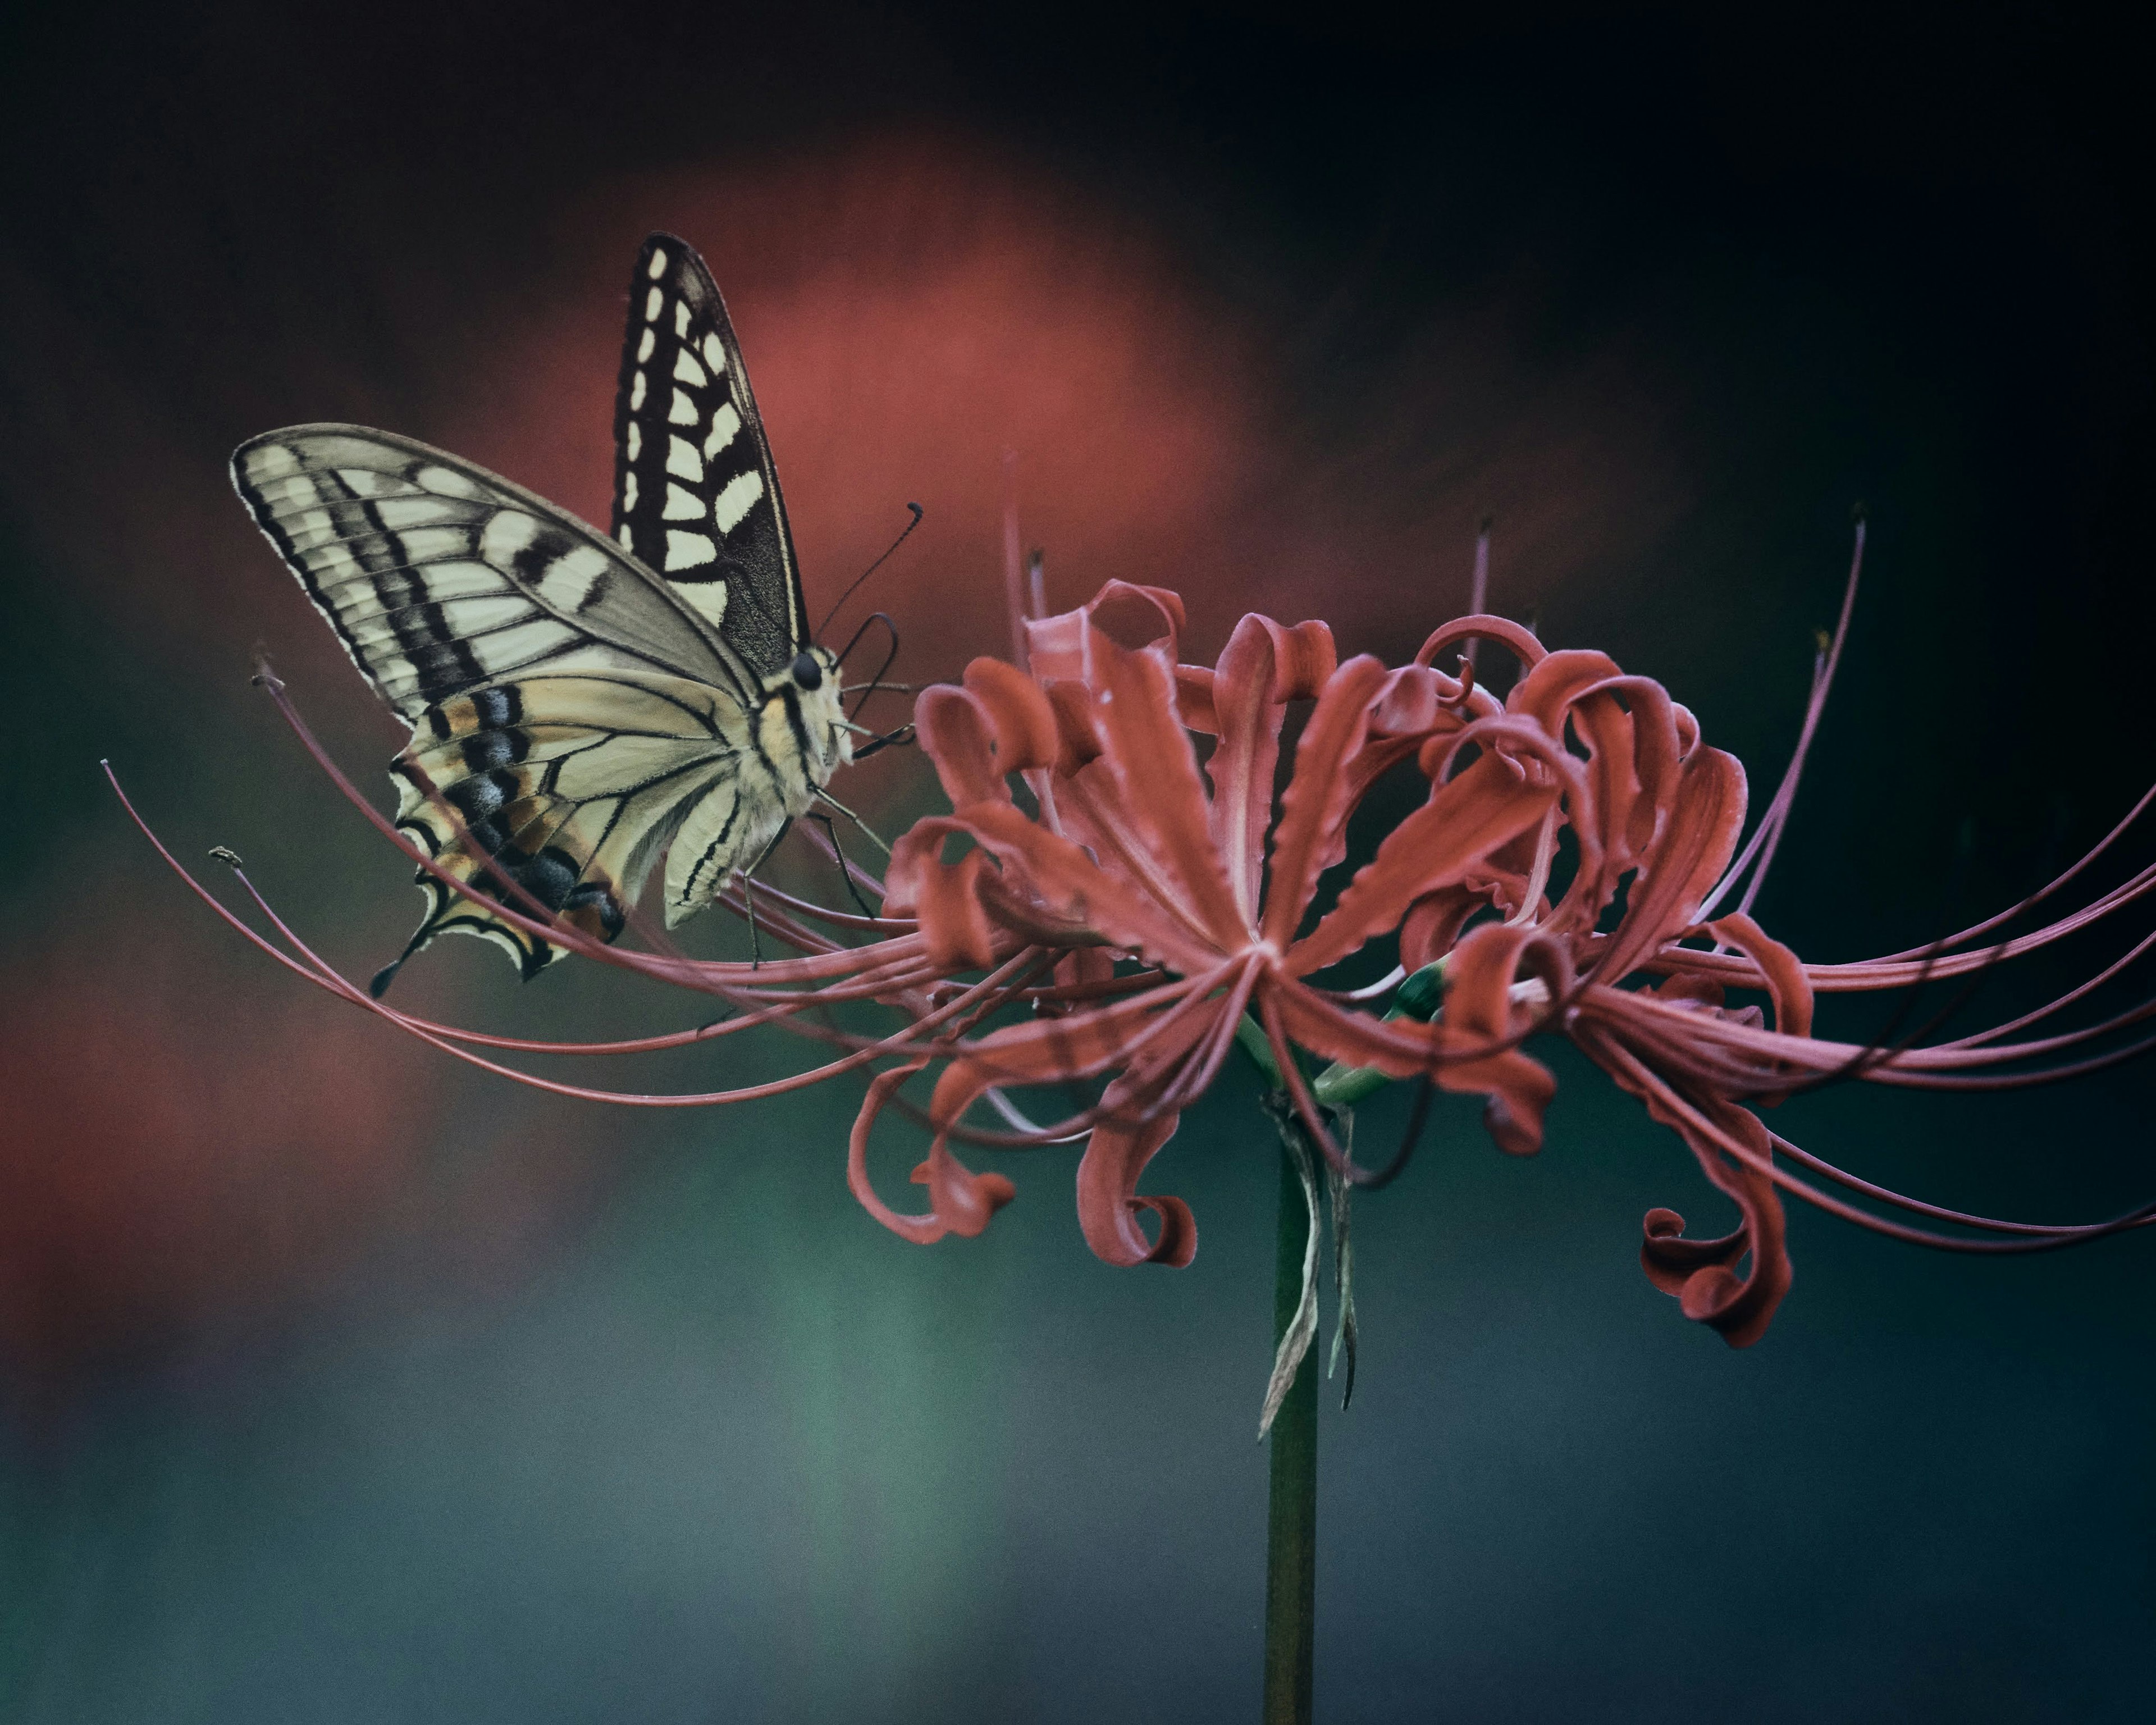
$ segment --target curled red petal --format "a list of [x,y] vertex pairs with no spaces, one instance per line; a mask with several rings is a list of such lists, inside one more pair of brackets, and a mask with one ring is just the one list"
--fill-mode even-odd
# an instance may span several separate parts
[[[1496,849],[1536,825],[1558,796],[1556,783],[1530,781],[1495,750],[1485,753],[1455,778],[1433,785],[1430,799],[1387,836],[1371,861],[1356,873],[1331,912],[1302,940],[1289,949],[1283,962],[1291,974],[1306,976],[1350,954],[1378,933],[1394,928],[1414,901],[1457,882]],[[1274,892],[1281,891],[1281,865],[1276,860]],[[1483,722],[1502,729],[1504,721]]]
[[1808,1036],[1811,1032],[1815,999],[1811,981],[1803,963],[1789,948],[1766,934],[1748,914],[1739,912],[1726,916],[1707,926],[1719,943],[1736,948],[1759,967],[1774,1007],[1775,1031],[1789,1035]]
[[[1445,1015],[1447,1026],[1458,1034],[1494,1040],[1515,1034],[1535,1015],[1512,1002],[1512,985],[1530,975],[1542,980],[1554,1006],[1569,997],[1573,983],[1569,954],[1564,944],[1526,926],[1486,924],[1466,935],[1446,961]],[[1555,1081],[1546,1068],[1517,1050],[1508,1050],[1482,1060],[1448,1065],[1436,1076],[1441,1088],[1486,1096],[1485,1124],[1493,1140],[1509,1154],[1532,1154],[1542,1147],[1543,1114],[1555,1091]]]
[[947,1135],[939,1135],[932,1143],[928,1157],[913,1170],[910,1178],[927,1189],[933,1214],[947,1231],[965,1238],[976,1237],[985,1230],[995,1213],[1014,1199],[1016,1190],[1011,1180],[998,1173],[975,1173],[949,1152]]
[[954,809],[963,809],[978,801],[1010,799],[997,753],[995,725],[988,708],[966,690],[939,684],[923,691],[916,701],[915,722],[919,740],[935,767],[947,798]]
[[1692,1278],[1703,1268],[1728,1266],[1741,1259],[1749,1245],[1743,1230],[1712,1240],[1685,1237],[1685,1218],[1679,1213],[1660,1206],[1649,1210],[1643,1219],[1642,1267],[1653,1286],[1666,1294],[1681,1298]]
[[[981,804],[969,811],[963,825],[1004,865],[1005,890],[1032,895],[1048,919],[1064,924],[1072,934],[1087,932],[1186,975],[1210,968],[1220,955],[1208,942],[1132,880],[1099,865],[1074,839],[1050,832],[1030,820],[1014,805]],[[1081,812],[1077,786],[1070,786],[1066,798],[1073,815]]]
[[1280,733],[1288,699],[1316,693],[1335,667],[1331,634],[1321,624],[1304,624],[1291,630],[1257,614],[1247,614],[1239,622],[1211,677],[1210,703],[1219,742],[1205,768],[1214,788],[1209,814],[1211,838],[1225,863],[1240,912],[1246,923],[1255,921],[1263,875],[1265,834],[1270,824]]
[[[1794,1277],[1785,1246],[1785,1217],[1772,1178],[1763,1171],[1772,1162],[1772,1141],[1758,1117],[1719,1096],[1682,1094],[1629,1050],[1602,1034],[1581,1038],[1584,1045],[1620,1086],[1644,1101],[1652,1118],[1678,1131],[1710,1181],[1737,1203],[1743,1219],[1735,1234],[1712,1240],[1686,1240],[1681,1235],[1682,1219],[1667,1209],[1649,1212],[1643,1245],[1643,1265],[1658,1287],[1677,1295],[1685,1316],[1716,1329],[1732,1347],[1748,1347],[1763,1334]],[[1748,1250],[1751,1264],[1742,1276],[1733,1266]]]
[[1468,919],[1489,900],[1487,892],[1466,884],[1446,887],[1418,898],[1410,906],[1402,922],[1399,932],[1400,966],[1410,974],[1440,959],[1451,951]]
[[1178,663],[1174,671],[1178,710],[1185,728],[1203,735],[1217,734],[1219,722],[1214,702],[1215,673],[1210,668]]
[[[1146,1166],[1176,1130],[1180,1115],[1171,1113],[1141,1121],[1104,1120],[1092,1130],[1077,1172],[1077,1209],[1082,1232],[1090,1248],[1104,1261],[1123,1267],[1152,1262],[1184,1268],[1192,1261],[1197,1245],[1194,1217],[1183,1200],[1170,1196],[1139,1194],[1134,1189]],[[1158,1238],[1148,1241],[1137,1218],[1141,1210],[1149,1210],[1159,1219]]]
[[1093,624],[1094,613],[1120,600],[1132,600],[1152,610],[1165,630],[1155,643],[1165,645],[1170,662],[1179,658],[1178,643],[1186,622],[1181,596],[1170,590],[1111,580],[1092,598],[1076,609],[1045,619],[1027,620],[1024,625],[1029,670],[1043,682],[1060,678],[1091,681],[1094,649],[1106,639]]
[[1523,665],[1532,668],[1546,656],[1547,649],[1527,628],[1509,619],[1487,614],[1478,614],[1453,620],[1435,631],[1424,642],[1414,657],[1414,664],[1430,665],[1447,648],[1473,638],[1497,641],[1517,656]]
[[1272,875],[1262,913],[1262,937],[1284,952],[1293,939],[1312,893],[1335,828],[1345,817],[1349,788],[1342,767],[1367,732],[1370,704],[1387,674],[1380,660],[1360,655],[1340,665],[1327,683],[1297,746],[1294,773],[1282,799],[1282,814],[1274,838]]
[[997,957],[997,931],[982,901],[982,877],[991,867],[989,858],[978,849],[964,855],[954,865],[924,870],[920,876],[916,914],[932,963],[943,971],[988,969]]
[[1660,842],[1632,886],[1625,916],[1594,965],[1599,978],[1611,984],[1620,982],[1646,957],[1688,927],[1732,855],[1742,828],[1746,801],[1745,778],[1741,764],[1723,751],[1699,747],[1684,762],[1671,813]]
[[1501,1029],[1493,1034],[1402,1019],[1388,1023],[1341,1008],[1303,984],[1283,979],[1269,993],[1285,1033],[1302,1047],[1348,1065],[1373,1067],[1397,1078],[1428,1074],[1442,1089],[1486,1096],[1485,1125],[1500,1147],[1512,1154],[1532,1154],[1540,1147],[1543,1117],[1555,1092],[1555,1081],[1545,1067],[1516,1048],[1491,1047],[1512,1033]]
[[1148,891],[1224,951],[1246,944],[1250,923],[1236,899],[1209,829],[1209,807],[1194,752],[1174,706],[1173,663],[1156,648],[1129,652],[1104,642],[1096,651],[1096,723],[1104,744],[1103,757],[1087,773],[1112,778],[1112,789],[1100,799],[1124,857],[1141,864]]
[[[916,1060],[892,1069],[873,1079],[850,1136],[847,1178],[850,1191],[872,1217],[891,1231],[916,1244],[933,1244],[951,1230],[946,1219],[933,1211],[922,1215],[895,1212],[876,1194],[865,1166],[867,1144],[876,1119],[895,1091],[927,1063]],[[1004,1181],[1008,1201],[1009,1182]]]
[[918,821],[896,841],[886,874],[884,907],[888,916],[912,916],[926,872],[943,867],[941,859],[944,845],[951,837],[972,837],[973,829],[965,820],[954,816],[928,816]]
[[963,675],[966,689],[982,706],[992,726],[998,769],[1004,774],[1054,765],[1060,752],[1057,719],[1046,694],[1032,677],[1000,660],[984,657],[972,660]]
[[1044,685],[1056,726],[1059,752],[1053,764],[1055,773],[1065,778],[1073,775],[1101,755],[1105,747],[1098,729],[1092,694],[1086,685],[1074,680],[1059,680]]

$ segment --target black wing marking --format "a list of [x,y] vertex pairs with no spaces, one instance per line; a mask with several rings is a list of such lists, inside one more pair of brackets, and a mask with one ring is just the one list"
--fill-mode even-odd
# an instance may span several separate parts
[[742,709],[724,690],[675,678],[624,672],[566,671],[548,665],[537,674],[511,679],[427,707],[393,769],[401,790],[398,824],[432,859],[480,897],[460,895],[424,868],[415,877],[428,899],[427,913],[400,957],[375,978],[377,996],[404,960],[444,932],[474,934],[504,947],[527,980],[560,954],[557,944],[506,922],[484,899],[544,921],[550,914],[598,941],[615,940],[658,855],[709,793],[723,792],[729,809],[737,798],[738,756],[748,745]]
[[615,413],[616,471],[613,529],[617,540],[670,583],[757,673],[766,676],[785,667],[808,639],[795,554],[769,445],[725,305],[701,257],[685,242],[661,232],[646,239],[634,269]]
[[270,432],[242,444],[233,457],[234,483],[252,514],[383,699],[409,722],[430,706],[495,680],[541,668],[654,670],[730,688],[747,701],[759,685],[702,616],[615,543],[547,501],[463,459],[409,439],[357,426],[320,424]]

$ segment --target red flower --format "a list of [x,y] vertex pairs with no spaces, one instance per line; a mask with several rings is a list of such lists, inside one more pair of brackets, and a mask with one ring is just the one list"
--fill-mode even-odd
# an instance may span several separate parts
[[[1974,1244],[1889,1223],[1818,1191],[1775,1163],[1777,1147],[1835,1179],[1850,1178],[1772,1134],[1748,1106],[1845,1072],[1899,1083],[2020,1082],[1965,1074],[2051,1047],[1974,1039],[1938,1049],[1872,1051],[1811,1037],[1815,987],[1891,987],[1975,968],[1984,953],[1809,968],[1742,911],[1702,922],[1702,907],[1725,894],[1746,809],[1745,773],[1659,685],[1591,651],[1548,652],[1522,629],[1489,616],[1447,624],[1404,669],[1336,657],[1326,628],[1245,617],[1212,670],[1178,663],[1182,607],[1173,593],[1112,583],[1081,610],[1027,624],[1030,672],[985,659],[919,701],[916,721],[954,811],[917,824],[895,849],[886,909],[916,917],[935,967],[954,973],[1007,960],[1014,950],[1062,950],[1060,995],[1049,1015],[963,1040],[933,1091],[927,1213],[897,1214],[868,1188],[862,1159],[870,1128],[903,1073],[874,1086],[852,1137],[853,1187],[876,1217],[911,1240],[979,1233],[1012,1188],[968,1173],[948,1150],[971,1104],[1004,1086],[1106,1077],[1097,1106],[1018,1140],[1049,1142],[1090,1127],[1077,1178],[1079,1219],[1091,1249],[1111,1263],[1189,1262],[1196,1228],[1180,1199],[1137,1191],[1139,1178],[1253,1017],[1306,1132],[1348,1178],[1370,1178],[1342,1153],[1294,1050],[1373,1074],[1485,1095],[1487,1130],[1511,1153],[1537,1151],[1555,1081],[1519,1045],[1537,1030],[1565,1034],[1682,1139],[1741,1217],[1727,1236],[1693,1240],[1671,1210],[1646,1217],[1642,1260],[1653,1281],[1738,1347],[1758,1339],[1791,1281],[1778,1185],[1868,1224],[1940,1245]],[[1376,1014],[1312,979],[1379,937],[1397,935],[1402,975],[1436,966],[1444,1003],[1435,1021]],[[1347,818],[1382,771],[1412,757],[1429,780],[1429,795],[1307,928],[1322,873],[1344,859]],[[1524,668],[1505,701],[1431,668],[1439,655],[1477,636],[1501,641]],[[1139,649],[1120,647],[1095,621],[1101,606],[1136,600],[1152,609],[1162,633]],[[2023,1228],[1912,1204],[1948,1220],[2035,1236],[1995,1250],[2055,1245],[2147,1219],[2145,1211],[2085,1230]],[[1287,704],[1314,700],[1276,813],[1275,777]],[[1745,862],[1769,856],[1802,765],[1802,747]],[[1772,1014],[1723,1007],[1728,987],[1763,993]],[[2150,870],[2094,914],[2156,885]],[[1806,740],[1832,672],[1821,663]],[[2042,945],[2092,911],[2018,942]],[[1568,831],[1568,880],[1551,896]],[[1031,813],[1013,796],[1013,774],[1030,790]],[[1192,737],[1214,739],[1202,768]]]

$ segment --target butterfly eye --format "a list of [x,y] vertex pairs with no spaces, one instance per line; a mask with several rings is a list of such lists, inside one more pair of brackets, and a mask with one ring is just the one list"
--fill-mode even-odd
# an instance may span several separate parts
[[814,691],[819,687],[823,680],[823,670],[819,662],[812,654],[805,650],[797,655],[791,666],[791,674],[798,686],[805,691]]

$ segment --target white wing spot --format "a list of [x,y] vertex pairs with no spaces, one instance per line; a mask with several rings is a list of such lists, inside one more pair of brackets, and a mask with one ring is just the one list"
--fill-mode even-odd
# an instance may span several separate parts
[[732,402],[721,404],[713,416],[711,425],[704,445],[704,457],[708,460],[729,444],[739,431],[741,422],[739,415]]
[[670,435],[665,470],[668,474],[694,484],[701,484],[705,475],[704,465],[693,444],[687,439],[677,434]]
[[709,376],[686,347],[678,350],[672,375],[675,381],[687,383],[700,388],[708,385]]
[[375,514],[385,528],[393,530],[425,526],[437,526],[468,518],[470,512],[454,501],[408,493],[381,498],[375,505]]
[[468,528],[444,526],[420,526],[395,533],[392,536],[403,559],[407,564],[418,565],[448,558],[469,550],[470,540]]
[[704,513],[701,501],[696,495],[681,485],[669,482],[663,512],[663,519],[675,521],[696,520]]
[[648,291],[644,319],[649,322],[655,322],[665,303],[665,295],[660,288],[654,286]]
[[675,324],[675,334],[677,340],[686,341],[690,318],[690,308],[685,300],[676,301]]
[[663,249],[654,249],[648,265],[648,275],[652,280],[655,281],[661,278],[667,266],[668,261],[667,254]]
[[295,472],[300,465],[299,458],[290,447],[280,444],[259,447],[249,454],[247,462],[248,475],[259,485],[264,479],[279,477]]
[[569,626],[548,618],[538,618],[466,642],[484,670],[491,675],[541,658],[578,639],[578,632]]
[[631,419],[627,429],[626,444],[629,460],[634,462],[640,455],[641,436],[640,424]]
[[632,413],[641,409],[646,393],[646,380],[644,372],[639,368],[634,375],[629,406]]
[[705,535],[674,529],[668,529],[665,569],[668,572],[707,564],[716,561],[718,549],[713,541]]
[[609,560],[594,547],[580,546],[552,561],[538,583],[541,596],[557,608],[573,612],[583,608],[607,572]]
[[698,418],[696,407],[691,398],[682,389],[675,388],[673,392],[669,414],[669,424],[679,425],[693,425]]
[[724,347],[717,334],[714,331],[706,333],[703,339],[702,349],[705,360],[711,372],[716,375],[723,373],[726,367],[726,359]]
[[737,475],[720,491],[712,506],[713,521],[721,533],[731,531],[762,496],[763,488],[762,475],[754,470]]
[[624,550],[634,556],[634,549],[631,524],[625,521],[621,526],[619,536],[619,540]]
[[481,535],[478,552],[485,562],[499,568],[512,567],[515,557],[530,545],[540,531],[540,523],[533,517],[520,511],[504,509],[490,519]]
[[624,488],[623,504],[624,511],[633,511],[636,508],[639,493],[638,477],[632,470],[625,477]]
[[636,354],[637,363],[640,365],[649,361],[655,347],[655,331],[648,326],[642,333]]
[[433,491],[438,498],[469,498],[474,501],[488,495],[485,486],[458,472],[429,465],[412,475],[412,482],[424,491]]

